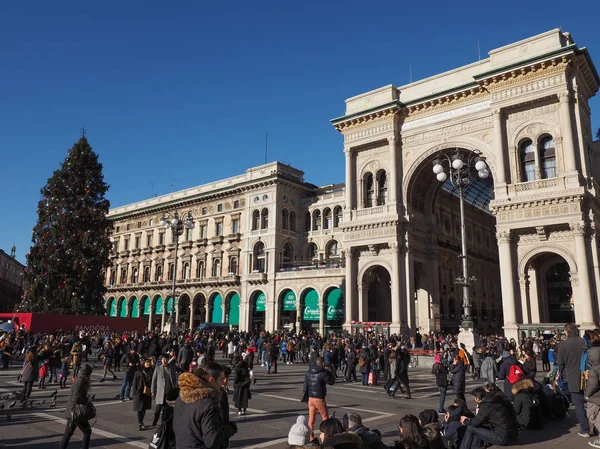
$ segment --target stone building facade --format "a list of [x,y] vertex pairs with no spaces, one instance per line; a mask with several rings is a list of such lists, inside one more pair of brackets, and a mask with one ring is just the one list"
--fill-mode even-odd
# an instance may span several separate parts
[[14,245],[10,255],[0,249],[0,312],[12,312],[15,305],[20,301],[22,290],[22,277],[25,266],[16,260]]
[[[206,321],[239,322],[240,329],[316,326],[322,330],[342,325],[349,330],[359,323],[384,323],[390,332],[458,330],[462,298],[455,281],[460,270],[460,221],[456,194],[450,183],[437,183],[431,164],[439,155],[476,152],[485,157],[492,175],[484,180],[473,179],[467,190],[466,230],[474,310],[480,330],[493,331],[503,328],[507,336],[516,338],[521,330],[574,320],[585,329],[598,324],[599,240],[600,206],[598,192],[600,145],[593,141],[588,100],[598,91],[599,77],[586,49],[576,46],[570,34],[555,30],[491,51],[487,59],[401,87],[391,85],[347,99],[345,114],[331,121],[344,138],[345,184],[318,188],[305,182],[301,171],[276,163],[253,168],[243,175],[111,210],[118,246],[112,271],[107,274],[109,310],[116,314],[146,313],[152,323],[165,322],[163,299],[168,297],[168,274],[173,255],[170,235],[162,237],[158,223],[164,211],[192,209],[199,225],[184,240],[178,274],[178,319],[187,323]],[[126,238],[136,247],[122,248]]]

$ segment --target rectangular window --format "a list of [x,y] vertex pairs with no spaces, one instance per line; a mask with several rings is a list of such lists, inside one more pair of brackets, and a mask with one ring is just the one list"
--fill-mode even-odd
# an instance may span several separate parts
[[206,238],[207,234],[207,232],[206,225],[200,225],[200,238]]
[[119,241],[118,240],[114,240],[116,241],[113,241],[113,250],[114,252],[118,252]]
[[124,249],[125,251],[129,250],[129,238],[125,238],[124,241]]
[[218,236],[222,236],[223,234],[223,223],[221,222],[217,222],[216,225],[216,235]]
[[239,208],[239,200],[234,200],[233,204],[233,208]]
[[204,207],[202,209],[202,215],[207,215],[207,209],[208,208]]
[[120,232],[120,226],[116,226],[116,230],[115,231],[116,233]]
[[524,182],[530,182],[535,180],[535,162],[527,162],[523,164],[524,168]]
[[140,249],[141,243],[141,236],[136,236],[135,239],[135,250]]
[[151,248],[153,244],[153,236],[152,234],[148,234],[147,237],[146,247]]
[[142,226],[142,222],[141,221],[137,223],[137,226],[139,230]]
[[232,222],[232,233],[236,234],[239,233],[239,219],[233,219]]
[[150,219],[149,222],[149,226],[152,226],[153,224],[153,219]]
[[194,230],[190,229],[187,229],[186,232],[186,241],[188,241],[188,242],[192,240],[192,231]]
[[542,174],[544,179],[557,177],[557,173],[556,160],[555,158],[550,158],[542,161]]
[[165,234],[166,233],[162,232],[160,233],[159,234],[159,240],[158,244],[160,245],[164,245],[165,238]]
[[218,204],[217,207],[217,211],[220,212],[223,210],[223,206],[222,204]]

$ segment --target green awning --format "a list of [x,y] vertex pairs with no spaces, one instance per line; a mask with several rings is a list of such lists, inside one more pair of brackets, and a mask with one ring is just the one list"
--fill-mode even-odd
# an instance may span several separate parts
[[163,300],[162,296],[159,296],[156,301],[155,306],[154,315],[162,315],[163,311]]
[[172,311],[174,313],[176,313],[177,303],[177,299],[175,299],[175,304],[173,308],[172,309],[173,302],[172,297],[168,297],[167,302],[167,308],[166,312],[169,313]]
[[214,298],[212,304],[213,307],[211,321],[213,323],[222,323],[223,321],[223,309],[222,304],[223,306],[222,296],[218,293]]
[[256,298],[256,302],[255,311],[258,312],[265,312],[266,310],[266,296],[264,293],[260,292],[260,293]]
[[117,315],[117,307],[116,300],[113,298],[112,297],[109,301],[109,305],[110,315],[112,317],[116,317]]
[[296,296],[294,292],[292,291],[288,291],[285,295],[283,301],[283,311],[296,311]]
[[319,301],[318,293],[312,288],[305,296],[305,307],[303,317],[304,320],[313,321],[319,321],[320,316],[318,303]]
[[127,317],[127,302],[125,298],[123,297],[119,299],[121,303],[120,307],[120,311],[119,316],[122,317]]
[[327,307],[326,320],[340,320],[344,319],[345,310],[345,306],[343,293],[339,287],[330,291],[327,296]]
[[151,303],[150,298],[146,296],[143,300],[143,315],[150,315]]
[[239,321],[240,309],[239,311],[240,303],[240,299],[239,294],[235,293],[231,296],[229,305],[230,309],[229,314],[229,324],[235,326],[239,326]]
[[133,297],[132,307],[132,311],[131,316],[135,318],[138,318],[139,316],[139,301],[137,297]]

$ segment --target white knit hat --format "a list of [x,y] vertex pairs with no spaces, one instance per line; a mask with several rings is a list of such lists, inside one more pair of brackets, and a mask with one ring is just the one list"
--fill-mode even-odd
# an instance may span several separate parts
[[307,425],[307,416],[301,415],[297,417],[296,423],[292,426],[288,435],[288,445],[302,446],[310,442],[310,430]]

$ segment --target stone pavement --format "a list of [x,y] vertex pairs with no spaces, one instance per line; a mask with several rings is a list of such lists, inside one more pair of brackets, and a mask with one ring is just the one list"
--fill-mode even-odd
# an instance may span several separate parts
[[[306,405],[300,402],[303,376],[307,368],[303,365],[280,365],[278,374],[267,375],[262,367],[256,365],[255,370],[258,381],[252,388],[252,397],[247,415],[239,417],[231,405],[231,419],[238,423],[239,433],[231,440],[230,448],[265,448],[282,449],[286,447],[287,434],[298,414],[306,414]],[[389,398],[380,386],[363,386],[358,383],[348,383],[340,382],[328,389],[327,401],[331,412],[340,418],[346,413],[352,411],[360,413],[366,426],[380,430],[386,443],[391,445],[397,435],[397,425],[400,418],[407,413],[418,414],[422,409],[438,407],[438,393],[429,369],[417,368],[410,371],[413,400]],[[64,407],[69,390],[59,390],[56,409],[48,408],[50,401],[49,396],[56,388],[51,384],[45,391],[34,388],[32,408],[13,411],[11,420],[6,419],[6,408],[0,411],[0,440],[4,440],[7,448],[34,449],[57,448],[64,429]],[[91,447],[116,449],[147,448],[154,429],[138,432],[135,413],[130,402],[121,403],[115,399],[120,387],[120,380],[98,384],[101,367],[93,373],[92,393],[96,394],[98,420],[93,429]],[[518,445],[513,447],[549,449],[560,448],[578,449],[589,448],[588,440],[578,436],[573,410],[570,417],[564,422],[549,424],[544,430],[523,432]],[[21,388],[16,380],[19,370],[16,366],[8,371],[0,371],[0,394]],[[69,448],[79,447],[81,433],[76,431]],[[467,383],[467,390],[478,384],[470,379]],[[152,409],[146,418],[146,424],[151,423],[153,414]],[[449,395],[447,405],[454,398]],[[39,404],[45,398],[45,404]],[[11,401],[0,401],[7,404]]]

